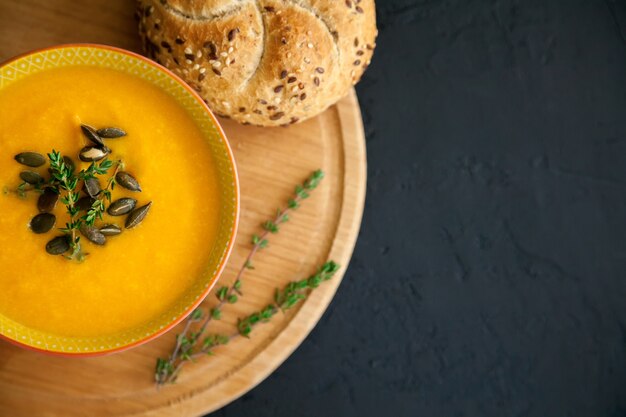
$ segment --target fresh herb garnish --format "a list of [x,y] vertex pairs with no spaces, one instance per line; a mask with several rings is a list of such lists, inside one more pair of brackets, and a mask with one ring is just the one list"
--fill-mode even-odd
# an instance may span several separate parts
[[3,186],[3,193],[6,194],[14,193],[21,199],[26,199],[29,192],[43,193],[43,190],[40,184],[31,185],[26,182],[22,182],[14,189],[12,189],[7,186]]
[[[185,364],[207,355],[213,355],[213,348],[227,343],[238,336],[249,338],[254,327],[259,324],[269,322],[278,311],[285,311],[291,309],[301,301],[307,298],[311,291],[318,287],[320,283],[330,280],[338,270],[340,266],[333,261],[328,261],[320,267],[317,273],[308,278],[298,281],[292,281],[281,290],[276,290],[275,302],[258,311],[252,313],[237,320],[237,331],[232,334],[205,334],[206,328],[200,330],[196,332],[190,332],[186,325],[186,332],[177,336],[177,344],[178,350],[173,358],[157,358],[155,373],[155,378],[157,386],[175,382]],[[186,323],[191,324],[202,321],[204,313],[199,307],[189,317]],[[221,314],[220,309],[211,309],[206,317],[219,319]]]
[[[105,208],[103,199],[107,198],[110,202],[110,193],[108,187],[113,183],[109,181],[107,189],[99,194],[86,215],[79,217],[79,209],[75,206],[81,194],[77,189],[79,182],[94,179],[107,173],[115,163],[105,158],[98,162],[91,162],[88,168],[77,173],[71,165],[67,164],[60,152],[54,150],[47,155],[50,161],[51,178],[48,185],[53,187],[61,197],[60,201],[65,205],[71,220],[60,230],[70,236],[70,255],[64,255],[69,260],[83,261],[86,255],[82,250],[80,238],[77,234],[83,223],[92,226],[97,218],[101,218]],[[116,170],[121,166],[121,161],[116,161]]]
[[[96,220],[102,220],[106,209],[105,202],[111,203],[111,193],[117,183],[115,178],[120,169],[123,169],[123,164],[121,160],[118,160],[114,162],[105,159],[97,166],[93,161],[90,165],[84,179],[97,178],[97,175],[105,175],[108,169],[114,165],[115,167],[114,171],[107,181],[107,185],[100,192],[90,208],[82,218],[88,226],[93,226]],[[88,170],[93,167],[91,171]]]
[[248,337],[256,324],[269,321],[279,310],[283,312],[292,308],[301,301],[307,298],[308,294],[322,283],[331,279],[340,266],[333,261],[329,261],[320,267],[317,273],[308,278],[297,281],[293,281],[288,284],[281,290],[276,290],[274,302],[263,309],[246,317],[239,319],[237,325],[238,333],[243,336]]
[[[269,247],[269,235],[278,233],[282,224],[289,220],[289,213],[299,208],[302,201],[307,198],[325,176],[322,170],[316,170],[302,184],[296,186],[293,197],[289,199],[286,207],[277,210],[275,217],[261,224],[263,231],[259,234],[254,234],[251,239],[252,247],[231,285],[218,288],[215,293],[218,303],[205,314],[201,308],[195,309],[188,318],[181,334],[176,335],[176,343],[170,357],[157,359],[155,373],[157,386],[175,382],[184,364],[201,356],[211,354],[214,347],[225,344],[234,337],[241,335],[248,337],[256,324],[268,321],[280,310],[288,310],[307,297],[309,292],[322,282],[330,279],[340,266],[331,261],[323,265],[317,273],[308,279],[291,283],[281,290],[277,290],[274,302],[262,310],[238,319],[237,331],[233,335],[215,334],[207,334],[207,327],[212,320],[221,320],[224,304],[235,304],[242,295],[243,276],[245,271],[255,269],[252,260],[259,251]],[[199,329],[192,331],[193,323],[200,323]]]

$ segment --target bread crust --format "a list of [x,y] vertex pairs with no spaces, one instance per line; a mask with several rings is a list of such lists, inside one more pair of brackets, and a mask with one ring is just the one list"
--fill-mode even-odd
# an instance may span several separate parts
[[146,53],[153,59],[169,68],[186,81],[201,95],[216,114],[229,117],[241,123],[265,126],[287,125],[315,116],[344,96],[352,86],[358,82],[371,60],[377,35],[374,0],[137,0],[137,11],[140,32]]

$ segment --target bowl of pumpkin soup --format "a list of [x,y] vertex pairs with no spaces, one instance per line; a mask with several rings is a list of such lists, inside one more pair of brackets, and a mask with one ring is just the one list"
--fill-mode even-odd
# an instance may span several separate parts
[[201,98],[173,73],[140,55],[109,46],[89,45],[68,45],[35,51],[0,65],[0,289],[0,336],[16,345],[48,353],[66,355],[95,355],[120,351],[144,343],[166,332],[192,312],[210,291],[220,275],[233,246],[239,216],[239,187],[233,155],[221,128]]

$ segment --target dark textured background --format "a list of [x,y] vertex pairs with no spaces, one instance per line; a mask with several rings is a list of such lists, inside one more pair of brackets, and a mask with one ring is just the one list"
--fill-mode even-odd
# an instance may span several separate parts
[[395,416],[611,416],[626,416],[626,118],[626,1],[528,0],[378,0],[378,16],[380,32],[375,58],[358,89],[367,134],[369,183],[363,226],[352,263],[333,303],[309,338],[272,376],[240,400],[213,414],[217,416]]

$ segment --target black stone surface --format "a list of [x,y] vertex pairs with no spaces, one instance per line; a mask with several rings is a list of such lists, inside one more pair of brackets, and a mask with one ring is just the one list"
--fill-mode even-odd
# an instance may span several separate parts
[[438,416],[626,416],[626,110],[626,1],[562,0],[378,0],[380,34],[374,62],[358,87],[367,135],[369,178],[367,203],[361,233],[352,263],[333,303],[309,338],[271,377],[241,399],[214,414],[218,416]]

